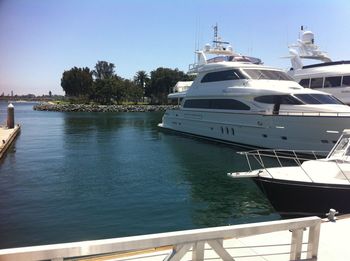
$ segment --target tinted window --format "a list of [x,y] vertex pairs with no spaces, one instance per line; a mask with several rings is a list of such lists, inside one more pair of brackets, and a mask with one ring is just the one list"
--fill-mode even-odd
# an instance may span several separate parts
[[184,107],[187,108],[196,108],[209,109],[210,107],[210,100],[208,99],[194,99],[192,100],[185,100]]
[[334,97],[330,95],[322,94],[295,94],[296,97],[306,104],[343,104],[339,100]]
[[250,110],[250,107],[243,103],[239,101],[231,99],[214,99],[212,100],[211,101],[211,108],[214,109],[218,109],[235,110]]
[[254,100],[262,103],[273,104],[291,104],[298,105],[303,103],[291,95],[266,95],[264,96],[255,97]]
[[310,79],[302,79],[299,83],[300,85],[306,88],[309,88]]
[[341,76],[336,76],[338,77],[327,77],[325,78],[324,87],[340,87],[341,85]]
[[205,75],[201,81],[202,83],[204,82],[208,82],[225,81],[232,80],[245,79],[244,75],[238,70],[227,70],[225,71],[221,71],[209,73]]
[[343,80],[342,85],[343,87],[350,86],[350,76],[343,76]]
[[310,88],[322,88],[323,84],[323,78],[312,78],[311,81]]
[[244,69],[244,72],[252,79],[259,79],[278,80],[284,80],[293,81],[293,79],[284,72],[280,71],[268,70],[248,69]]
[[231,99],[194,99],[192,100],[186,100],[184,104],[184,108],[191,108],[210,109],[214,109],[233,110],[250,110],[250,107],[243,103],[239,101]]

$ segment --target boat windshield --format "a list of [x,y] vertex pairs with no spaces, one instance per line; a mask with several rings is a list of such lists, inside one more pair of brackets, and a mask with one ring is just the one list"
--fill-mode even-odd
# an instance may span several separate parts
[[324,94],[294,94],[294,96],[300,100],[305,104],[343,104],[343,103],[334,97],[330,95]]
[[255,79],[276,80],[281,80],[294,81],[291,77],[284,72],[280,71],[272,70],[251,69],[245,69],[243,70],[251,79]]
[[350,140],[350,136],[343,136],[336,146],[332,153],[332,154],[329,155],[328,158],[332,158],[335,157],[340,158],[344,156],[350,156],[350,146],[349,148]]

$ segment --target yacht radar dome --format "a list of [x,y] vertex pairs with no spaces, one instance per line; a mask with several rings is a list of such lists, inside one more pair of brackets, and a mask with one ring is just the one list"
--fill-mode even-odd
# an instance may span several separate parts
[[303,44],[314,44],[314,33],[310,31],[304,31],[302,34],[301,40]]

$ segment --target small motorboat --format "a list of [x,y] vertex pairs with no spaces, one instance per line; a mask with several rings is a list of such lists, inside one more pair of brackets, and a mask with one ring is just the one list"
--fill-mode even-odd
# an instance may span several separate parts
[[[307,216],[316,215],[323,218],[330,209],[334,209],[341,214],[350,213],[350,179],[350,129],[345,129],[342,134],[326,158],[318,159],[316,153],[279,150],[259,150],[239,152],[239,154],[245,155],[250,169],[248,172],[233,172],[227,174],[233,178],[252,178],[268,199],[277,212],[282,216]],[[314,159],[308,159],[299,155],[314,155]],[[261,168],[257,169],[253,169],[253,164],[256,161]],[[253,163],[250,159],[256,159]],[[276,167],[268,167],[272,164]],[[292,167],[290,163],[294,163]]]

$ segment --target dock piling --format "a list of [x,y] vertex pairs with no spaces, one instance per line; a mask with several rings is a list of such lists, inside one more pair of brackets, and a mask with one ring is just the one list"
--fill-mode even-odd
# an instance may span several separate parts
[[11,102],[8,106],[7,111],[7,128],[9,129],[13,129],[14,127],[14,107],[12,103]]

